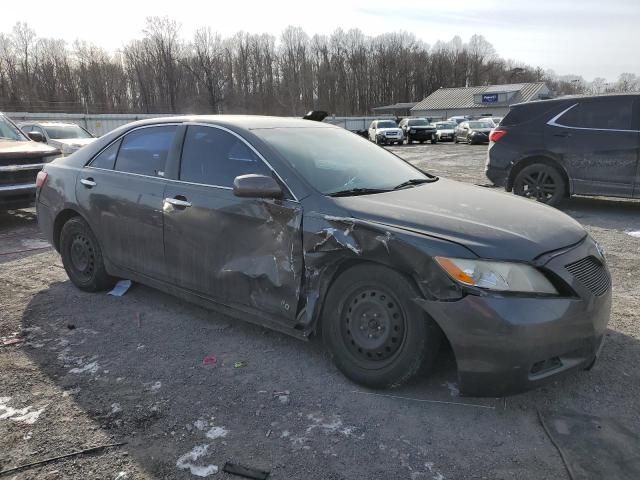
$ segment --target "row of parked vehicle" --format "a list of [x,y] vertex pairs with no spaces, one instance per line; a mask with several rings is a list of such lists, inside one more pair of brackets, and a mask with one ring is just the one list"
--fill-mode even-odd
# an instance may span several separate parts
[[444,121],[433,122],[426,118],[404,118],[398,123],[393,120],[374,120],[367,131],[369,140],[380,145],[421,143],[428,142],[434,144],[440,141],[452,141],[456,143],[463,142],[470,144],[489,143],[489,132],[498,125],[502,117],[490,117],[475,119],[463,116],[456,116]]
[[33,122],[16,124],[0,113],[0,208],[23,208],[32,205],[36,189],[36,176],[43,166],[55,158],[73,153],[85,145],[95,140],[94,136],[82,127],[71,123],[45,122],[37,123]]

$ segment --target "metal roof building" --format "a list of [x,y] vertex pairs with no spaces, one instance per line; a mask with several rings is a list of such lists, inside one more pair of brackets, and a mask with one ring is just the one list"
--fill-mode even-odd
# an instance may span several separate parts
[[543,81],[533,83],[524,83],[470,87],[440,88],[411,108],[411,116],[427,117],[434,119],[444,119],[454,116],[464,115],[481,116],[504,116],[509,110],[509,105],[541,99],[550,98],[550,90]]

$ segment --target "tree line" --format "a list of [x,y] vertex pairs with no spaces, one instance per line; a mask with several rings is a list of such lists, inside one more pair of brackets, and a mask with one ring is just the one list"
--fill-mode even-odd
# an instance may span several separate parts
[[491,44],[482,35],[474,35],[465,43],[457,36],[446,42],[439,41],[430,46],[408,32],[393,32],[372,37],[355,28],[347,31],[338,29],[329,35],[308,35],[300,27],[288,26],[277,39],[274,35],[240,32],[225,39],[209,27],[198,29],[188,41],[181,36],[179,23],[166,17],[147,17],[141,39],[132,40],[113,53],[85,41],[77,40],[70,46],[60,39],[40,38],[26,23],[18,22],[10,33],[0,33],[0,111],[91,113],[239,113],[282,115],[300,115],[311,109],[321,109],[337,115],[371,115],[371,107],[399,102],[419,101],[438,88],[546,80],[557,94],[640,90],[640,78],[633,74],[622,74],[618,82],[607,85],[602,78],[588,84],[579,75],[559,77],[552,72],[500,58]]

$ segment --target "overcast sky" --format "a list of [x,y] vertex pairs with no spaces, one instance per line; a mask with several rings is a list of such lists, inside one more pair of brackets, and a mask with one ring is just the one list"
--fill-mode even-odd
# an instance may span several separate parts
[[346,29],[358,27],[368,36],[398,30],[410,31],[429,44],[458,35],[466,42],[473,33],[481,33],[493,44],[499,55],[532,65],[554,70],[559,74],[579,74],[590,80],[599,75],[614,82],[622,71],[640,74],[640,0],[383,0],[234,0],[170,0],[100,0],[96,2],[84,0],[65,0],[57,1],[32,0],[4,5],[0,17],[0,32],[8,33],[17,21],[27,21],[39,36],[63,38],[70,43],[78,37],[114,51],[132,38],[140,37],[145,17],[149,15],[167,15],[181,22],[183,37],[189,37],[197,27],[207,25],[226,36],[240,30],[256,33],[268,32],[277,35],[288,25],[300,26],[309,34],[319,33],[328,34],[338,27]]

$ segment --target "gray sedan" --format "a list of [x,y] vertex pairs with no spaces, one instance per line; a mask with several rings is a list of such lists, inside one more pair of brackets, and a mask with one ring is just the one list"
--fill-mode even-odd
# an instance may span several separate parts
[[349,379],[374,388],[397,386],[431,367],[442,343],[448,341],[456,358],[462,393],[498,395],[533,387],[570,370],[593,365],[610,315],[611,292],[608,268],[599,247],[578,223],[551,207],[425,174],[391,153],[339,127],[304,120],[264,117],[210,116],[152,119],[123,126],[73,154],[47,165],[38,177],[37,210],[40,227],[61,255],[68,276],[78,288],[93,292],[110,288],[118,278],[128,278],[247,321],[258,323],[301,339],[320,332],[336,365]]

